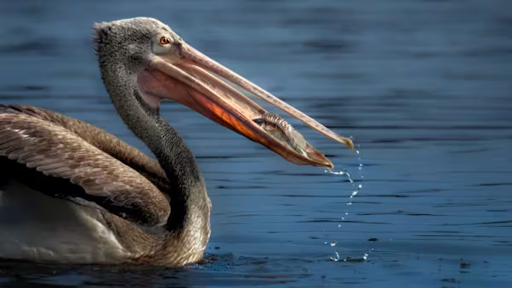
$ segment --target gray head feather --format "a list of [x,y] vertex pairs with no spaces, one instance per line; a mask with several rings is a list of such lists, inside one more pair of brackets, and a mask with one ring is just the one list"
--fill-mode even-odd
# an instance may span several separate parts
[[149,59],[151,51],[151,40],[153,36],[159,33],[166,33],[174,36],[175,34],[169,27],[156,19],[143,17],[120,20],[109,22],[94,23],[94,33],[93,37],[94,47],[100,66],[107,64],[122,64],[127,71],[135,72]]

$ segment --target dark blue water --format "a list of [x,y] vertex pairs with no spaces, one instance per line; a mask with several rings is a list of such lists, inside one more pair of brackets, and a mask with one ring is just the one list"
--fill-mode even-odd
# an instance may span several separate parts
[[[180,1],[153,0],[131,1],[3,0],[0,4],[0,102],[38,105],[90,122],[147,152],[143,144],[128,131],[117,116],[100,81],[90,39],[93,22],[148,15],[167,23],[191,45],[344,135],[354,135],[359,155],[291,120],[310,143],[331,157],[338,170],[348,170],[356,183],[350,183],[346,176],[327,174],[321,169],[290,164],[266,149],[207,120],[195,112],[172,102],[165,105],[162,111],[171,124],[179,130],[197,156],[213,203],[212,235],[205,263],[177,270],[145,267],[59,266],[1,261],[0,284],[6,287],[114,287],[130,285],[141,287],[214,287],[265,285],[288,287],[512,287],[512,55],[512,2],[505,0],[450,0],[258,1],[254,0]],[[361,191],[353,198],[348,197],[361,184]]]

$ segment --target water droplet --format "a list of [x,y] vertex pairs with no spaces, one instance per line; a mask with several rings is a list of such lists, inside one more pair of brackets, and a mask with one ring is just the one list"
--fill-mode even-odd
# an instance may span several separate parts
[[[334,171],[331,169],[325,169],[325,172],[335,175],[344,175],[349,182],[352,184],[353,190],[349,196],[349,201],[345,203],[347,207],[353,205],[352,199],[356,196],[362,191],[363,185],[356,182],[348,170],[345,169],[341,171]],[[358,143],[356,152],[358,156],[357,155],[358,167],[358,175],[359,177],[358,182],[363,180],[364,176],[362,171],[362,167],[364,167],[361,156],[360,146]],[[345,212],[341,219],[345,221],[349,213]],[[338,224],[338,228],[340,228],[342,224]],[[337,261],[341,259],[335,260]]]
[[332,241],[330,244],[331,247],[333,247],[337,245],[337,242],[336,241]]
[[334,171],[330,169],[325,169],[325,172],[328,173],[335,175],[343,175],[348,174],[344,171]]
[[336,250],[335,252],[335,257],[330,257],[331,261],[337,262],[341,259],[339,254]]

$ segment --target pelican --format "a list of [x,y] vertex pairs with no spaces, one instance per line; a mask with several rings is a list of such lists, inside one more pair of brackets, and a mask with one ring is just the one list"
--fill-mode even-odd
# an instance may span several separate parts
[[213,121],[263,145],[294,164],[333,167],[332,163],[280,117],[269,113],[245,95],[250,94],[293,116],[329,138],[353,147],[350,139],[338,135],[296,109],[191,47],[168,26],[153,18],[133,18],[95,24],[93,40],[103,83],[120,117],[133,133],[144,142],[155,156],[155,160],[103,130],[76,119],[37,107],[0,104],[0,258],[43,262],[105,264],[128,263],[176,267],[200,261],[210,236],[211,203],[205,187],[205,182],[193,154],[175,130],[160,116],[159,107],[162,100],[171,100],[187,106]]

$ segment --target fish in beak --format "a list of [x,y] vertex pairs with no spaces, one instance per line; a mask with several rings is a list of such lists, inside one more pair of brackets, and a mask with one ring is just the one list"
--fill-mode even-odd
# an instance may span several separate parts
[[137,81],[141,93],[152,99],[166,99],[178,102],[189,107],[213,121],[244,136],[253,141],[261,144],[294,164],[319,166],[333,169],[333,164],[319,151],[306,141],[302,135],[280,116],[268,112],[241,92],[243,90],[257,98],[266,102],[285,112],[326,136],[353,149],[353,144],[351,139],[343,137],[335,133],[305,114],[251,82],[201,53],[184,42],[179,37],[167,38],[163,35],[156,43],[166,49],[163,53],[156,54],[152,56],[145,70],[139,73]]

